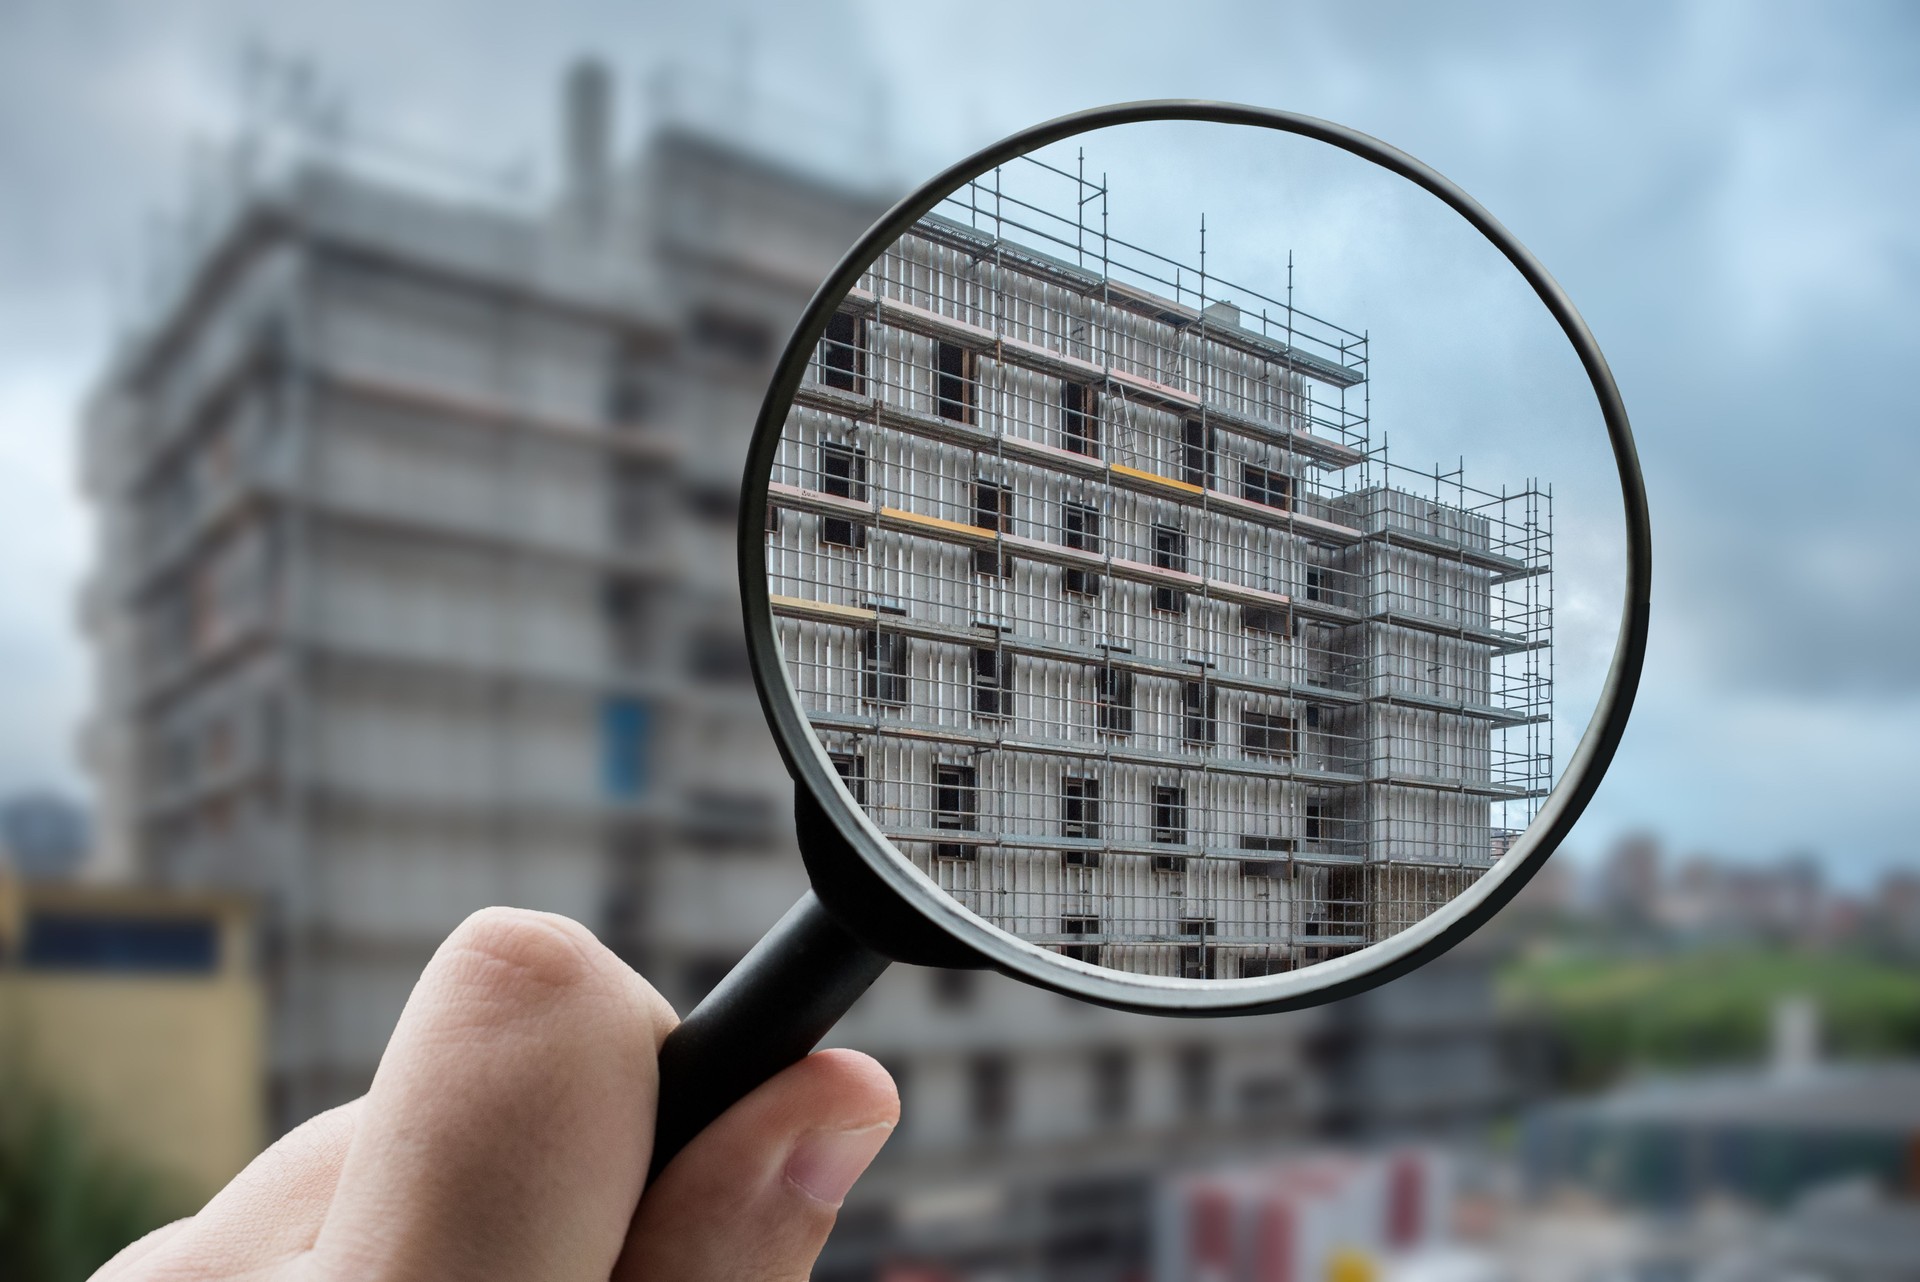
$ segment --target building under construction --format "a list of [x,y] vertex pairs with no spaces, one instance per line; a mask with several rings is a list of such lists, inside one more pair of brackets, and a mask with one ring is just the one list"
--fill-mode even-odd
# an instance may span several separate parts
[[[741,458],[780,343],[832,261],[892,196],[775,161],[678,94],[618,144],[610,72],[586,65],[569,76],[561,116],[565,182],[527,198],[454,186],[416,159],[382,167],[364,146],[294,137],[215,204],[102,373],[83,435],[100,551],[82,604],[98,675],[85,747],[97,784],[105,873],[255,897],[268,1010],[270,1124],[277,1131],[365,1090],[419,969],[464,914],[493,902],[549,909],[581,919],[687,1010],[807,887],[790,822],[790,784],[749,681],[733,564]],[[1009,1279],[1108,1278],[1141,1271],[1153,1174],[1171,1160],[1197,1165],[1313,1134],[1479,1125],[1518,1089],[1481,954],[1465,951],[1360,1000],[1268,1020],[1164,1021],[1094,1010],[995,975],[894,966],[833,1033],[879,1057],[903,1088],[904,1124],[845,1208],[815,1277],[865,1282],[902,1259]],[[865,440],[873,471],[823,480],[806,457],[782,481],[971,524],[970,494],[906,501],[874,425],[871,392],[907,379],[905,307],[992,330],[995,312],[883,284],[853,366],[830,350],[810,401],[869,406],[865,428],[834,419],[833,441]],[[1134,447],[1123,374],[1186,387],[1183,377],[1116,360],[1115,382],[1098,381],[1099,454],[1060,452],[1060,419],[919,416],[969,442],[1004,427],[1007,459],[1027,439],[1088,464],[1087,493],[1115,462],[1179,479]],[[1058,602],[1062,624],[1121,601],[1110,592],[1044,593],[1017,539],[1062,542],[1018,499],[1006,578],[969,574],[955,588]],[[1214,658],[1219,752],[1237,751],[1240,700],[1283,671],[1280,626]],[[1158,634],[1143,630],[1108,666],[1135,675],[1134,734],[1114,751],[1178,753],[1152,719]],[[896,536],[877,511],[841,513],[840,545],[798,544],[799,553],[851,573]],[[1085,798],[1086,845],[1118,868],[1129,818],[1116,791]],[[983,873],[998,850],[983,799],[975,831],[941,837],[978,847],[980,864],[944,861],[950,875]],[[1107,516],[1096,576],[1129,583],[1118,516]],[[981,243],[953,227],[915,252],[957,265]],[[971,668],[951,682],[953,729],[974,727]],[[1010,327],[1006,334],[1093,362],[1093,347]],[[1027,718],[1039,669],[1017,667],[1010,710]],[[996,386],[991,343],[972,343],[972,384]],[[1215,406],[1216,478],[1240,445]],[[935,650],[918,632],[908,639],[924,698]],[[1303,484],[1277,515],[1304,528],[1311,490]],[[816,518],[796,500],[782,510],[784,538]],[[1321,706],[1365,707],[1356,678]],[[1219,593],[1195,578],[1186,625]],[[1316,423],[1312,434],[1359,452],[1361,439]],[[1301,402],[1299,424],[1337,412]]]
[[785,430],[771,489],[769,564],[784,653],[811,720],[850,791],[914,862],[968,907],[1018,935],[1088,962],[1144,973],[1227,979],[1289,970],[1380,940],[1416,922],[1472,884],[1525,823],[1550,783],[1550,494],[1537,484],[1496,495],[1467,488],[1460,473],[1413,475],[1368,445],[1367,337],[1108,235],[1105,186],[1030,158],[954,195],[876,262],[835,315]]

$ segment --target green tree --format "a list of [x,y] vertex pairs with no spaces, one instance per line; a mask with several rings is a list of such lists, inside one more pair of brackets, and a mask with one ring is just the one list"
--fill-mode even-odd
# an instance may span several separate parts
[[0,1087],[0,1277],[10,1282],[82,1282],[125,1245],[189,1210],[167,1180],[101,1145],[85,1118],[76,1110],[11,1073]]

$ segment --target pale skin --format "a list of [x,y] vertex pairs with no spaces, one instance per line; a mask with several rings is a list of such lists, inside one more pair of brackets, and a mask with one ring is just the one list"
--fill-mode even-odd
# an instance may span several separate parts
[[645,1191],[656,1105],[657,1051],[677,1017],[652,988],[577,923],[547,914],[491,908],[469,918],[441,945],[413,990],[366,1096],[311,1119],[264,1152],[198,1213],[135,1242],[101,1270],[95,1282],[462,1279],[766,1282],[807,1277],[849,1188],[893,1130],[900,1110],[894,1084],[874,1060],[850,1051],[819,1051],[762,1085],[695,1138]]

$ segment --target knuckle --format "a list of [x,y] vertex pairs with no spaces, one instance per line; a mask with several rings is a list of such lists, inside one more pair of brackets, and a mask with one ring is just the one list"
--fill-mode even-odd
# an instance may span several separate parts
[[498,995],[536,994],[600,984],[608,978],[611,957],[585,927],[559,916],[526,910],[496,907],[483,909],[469,916],[451,935],[445,948],[467,983]]

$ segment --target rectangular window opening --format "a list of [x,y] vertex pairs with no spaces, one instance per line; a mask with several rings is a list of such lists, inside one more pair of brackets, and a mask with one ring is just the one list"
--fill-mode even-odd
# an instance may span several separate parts
[[1210,918],[1191,918],[1180,921],[1179,934],[1195,938],[1198,942],[1181,946],[1182,977],[1196,979],[1212,979],[1216,977],[1217,949],[1205,942],[1217,934],[1215,921]]
[[1188,746],[1206,746],[1215,743],[1217,701],[1217,688],[1202,679],[1183,682],[1182,742]]
[[863,632],[862,697],[868,701],[892,705],[904,705],[908,700],[908,639],[902,634],[877,630]]
[[974,396],[974,354],[958,344],[935,342],[936,412],[939,417],[961,423],[973,422]]
[[[1153,563],[1156,568],[1182,573],[1188,573],[1186,532],[1176,527],[1155,524],[1152,531],[1153,543]],[[1166,586],[1155,586],[1153,601],[1154,609],[1174,613],[1185,613],[1186,595],[1184,590]]]
[[[933,827],[945,831],[975,831],[977,827],[978,801],[978,774],[976,766],[950,763],[938,763],[934,768]],[[941,858],[971,860],[977,857],[977,848],[974,844],[938,843],[935,847],[935,855]]]
[[1292,488],[1292,478],[1285,473],[1245,464],[1242,471],[1242,497],[1249,501],[1283,510],[1291,508]]
[[1096,726],[1100,731],[1121,736],[1132,735],[1134,720],[1134,674],[1130,671],[1109,666],[1095,669],[1096,698]]
[[973,709],[978,715],[997,718],[1012,717],[1013,679],[1013,660],[1010,654],[994,648],[976,648],[973,652]]
[[[1184,845],[1187,840],[1187,791],[1183,786],[1159,785],[1152,789],[1151,824],[1151,839],[1154,843]],[[1161,860],[1177,860],[1177,866],[1167,865],[1167,870],[1178,871],[1184,869],[1185,858],[1156,856],[1156,867],[1162,867]]]
[[1211,486],[1214,469],[1215,433],[1211,426],[1198,419],[1187,419],[1182,424],[1181,479],[1187,484],[1207,488]]
[[858,753],[840,752],[830,754],[830,760],[835,770],[858,804],[864,808],[867,803],[867,782],[864,756]]
[[1062,446],[1072,452],[1091,457],[1098,457],[1100,453],[1100,426],[1097,391],[1090,385],[1072,382],[1063,383],[1062,396]]
[[[1061,781],[1062,837],[1087,840],[1099,839],[1101,835],[1101,787],[1099,779],[1068,776]],[[1097,866],[1098,852],[1067,851],[1068,865]],[[1087,854],[1093,856],[1090,863],[1086,858]]]
[[973,1129],[980,1134],[998,1134],[1006,1128],[1012,1117],[1012,1075],[1007,1057],[999,1054],[984,1054],[973,1057],[968,1066],[968,1110]]
[[[1070,938],[1075,937],[1098,936],[1101,930],[1100,918],[1085,916],[1066,916],[1061,919],[1061,932]],[[1100,946],[1098,942],[1067,942],[1059,947],[1060,955],[1091,963],[1098,964],[1100,960]]]
[[829,321],[822,342],[820,355],[821,381],[825,386],[856,394],[864,394],[867,333],[867,318],[848,312],[836,312]]
[[1280,608],[1247,605],[1243,607],[1242,620],[1247,630],[1264,632],[1278,636],[1284,636],[1288,633],[1287,612]]
[[1132,1059],[1124,1048],[1114,1047],[1097,1052],[1093,1061],[1093,1110],[1095,1118],[1102,1123],[1117,1123],[1125,1120],[1132,1107],[1133,1080]]
[[[1102,553],[1101,512],[1096,508],[1082,503],[1068,502],[1063,505],[1062,530],[1063,544],[1068,548],[1097,555]],[[1097,572],[1081,568],[1069,567],[1064,572],[1064,590],[1071,594],[1094,595],[1099,591],[1101,579]]]
[[[853,446],[822,442],[819,448],[819,488],[822,493],[863,503],[867,501],[867,457],[864,450]],[[866,546],[867,529],[864,523],[849,518],[823,517],[821,523],[821,541],[827,545],[859,549]]]
[[1291,757],[1295,752],[1296,725],[1294,717],[1279,713],[1249,709],[1243,713],[1242,728],[1242,747],[1247,753],[1271,757]]
[[[1012,532],[1011,490],[1006,486],[981,479],[973,484],[973,526],[1003,534]],[[973,555],[974,572],[996,577],[1006,577],[1010,571],[1010,558],[998,548],[975,548]]]

